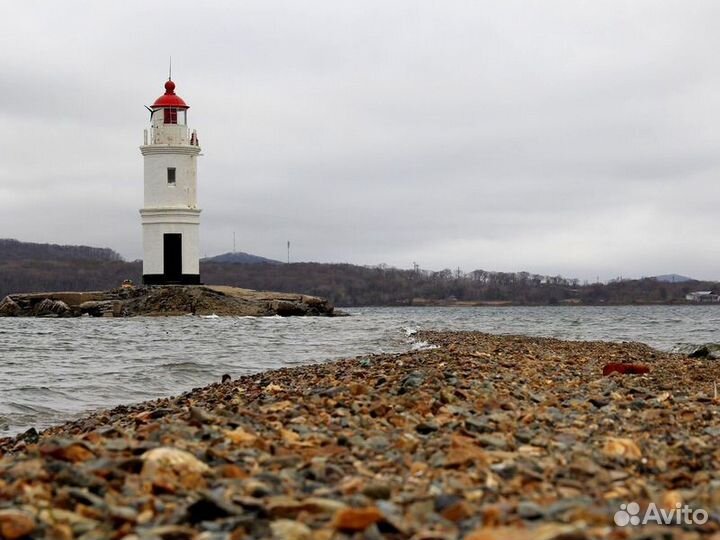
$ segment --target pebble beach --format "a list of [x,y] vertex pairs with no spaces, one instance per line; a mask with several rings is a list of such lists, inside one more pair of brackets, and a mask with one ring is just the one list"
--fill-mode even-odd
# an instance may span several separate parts
[[[320,540],[361,538],[506,540],[675,539],[720,538],[720,418],[716,382],[720,381],[720,364],[713,359],[660,352],[638,343],[579,342],[467,332],[421,332],[416,337],[433,347],[399,354],[375,355],[235,377],[181,395],[95,413],[59,427],[0,440],[0,538],[113,539],[239,539]],[[683,506],[706,512],[704,523],[616,525],[615,514],[630,502],[638,505],[641,515],[650,504],[669,511]]]

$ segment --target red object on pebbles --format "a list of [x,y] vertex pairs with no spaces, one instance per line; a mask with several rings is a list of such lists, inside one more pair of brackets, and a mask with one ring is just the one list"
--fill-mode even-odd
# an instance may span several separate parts
[[608,363],[603,368],[603,376],[607,376],[611,373],[616,372],[622,374],[645,374],[650,372],[650,368],[648,366],[640,364],[620,363]]

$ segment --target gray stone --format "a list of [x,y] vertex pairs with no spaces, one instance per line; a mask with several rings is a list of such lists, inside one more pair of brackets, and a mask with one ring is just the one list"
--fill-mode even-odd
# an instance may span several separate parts
[[463,499],[457,495],[453,494],[441,494],[436,497],[434,503],[434,508],[436,512],[442,512],[447,509],[462,501]]
[[390,499],[391,494],[391,490],[390,486],[386,484],[376,483],[372,483],[363,488],[362,494],[372,499],[381,500],[385,500]]
[[376,451],[381,451],[386,449],[391,445],[387,437],[378,435],[379,436],[373,436],[367,439],[365,442],[366,445]]
[[609,404],[610,400],[606,398],[599,396],[593,396],[588,399],[588,400],[591,404],[597,408],[601,408]]
[[61,300],[54,300],[46,298],[37,305],[34,310],[35,315],[39,317],[62,317],[71,315],[71,311],[68,305]]
[[543,509],[538,505],[530,501],[521,501],[518,505],[517,512],[520,517],[524,519],[530,520],[537,519],[543,517],[545,513]]
[[78,306],[82,314],[86,313],[94,317],[101,317],[108,313],[113,311],[113,301],[87,301],[82,303]]
[[409,390],[417,388],[424,382],[424,374],[418,371],[415,371],[410,373],[407,377],[405,377],[401,383],[401,394]]
[[10,296],[6,296],[0,303],[0,316],[9,317],[19,316],[22,311],[20,307]]
[[422,435],[426,435],[436,431],[439,429],[438,425],[433,422],[424,423],[424,422],[417,425],[415,429],[418,433]]
[[515,432],[515,439],[522,444],[529,444],[534,438],[536,434],[532,431],[527,429],[521,429]]
[[506,450],[508,447],[508,442],[503,438],[499,436],[491,435],[487,434],[477,435],[476,440],[479,444],[483,446],[501,450]]
[[487,417],[473,416],[465,420],[465,427],[470,431],[480,433],[485,433],[493,431],[493,427]]
[[548,507],[546,513],[549,518],[554,519],[560,519],[562,515],[569,511],[579,507],[590,506],[593,502],[591,498],[587,497],[578,497],[574,498],[562,499],[554,503]]
[[712,352],[708,346],[705,345],[698,347],[688,354],[688,358],[708,358],[713,356]]
[[270,310],[276,314],[282,316],[301,316],[308,313],[308,307],[306,304],[281,300],[275,300],[270,303]]

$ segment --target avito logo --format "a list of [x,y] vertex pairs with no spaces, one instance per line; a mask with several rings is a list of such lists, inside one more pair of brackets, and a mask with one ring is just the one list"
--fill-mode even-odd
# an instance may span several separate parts
[[655,503],[650,503],[642,515],[640,505],[636,502],[631,502],[627,504],[621,504],[620,509],[615,513],[614,518],[616,525],[623,527],[630,525],[633,526],[650,524],[669,525],[703,525],[708,521],[709,515],[707,511],[703,509],[693,509],[688,506],[677,503],[673,509],[658,508]]

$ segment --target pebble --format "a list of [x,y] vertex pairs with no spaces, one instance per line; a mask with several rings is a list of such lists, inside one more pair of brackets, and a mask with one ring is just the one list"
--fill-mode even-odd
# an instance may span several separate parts
[[507,449],[509,445],[508,444],[507,440],[500,436],[487,434],[483,434],[475,437],[475,441],[482,446],[503,450]]
[[364,507],[362,508],[346,508],[338,511],[334,517],[332,524],[334,528],[343,531],[363,531],[371,525],[377,523],[383,516],[380,510],[376,507]]
[[517,511],[518,515],[522,518],[531,520],[541,518],[545,513],[541,507],[535,503],[528,501],[522,501],[518,504]]
[[426,435],[436,431],[440,428],[434,423],[420,423],[414,428],[418,433],[422,435]]
[[285,519],[279,519],[271,523],[270,526],[273,536],[277,540],[309,540],[312,536],[312,530],[306,525],[297,521]]
[[27,536],[34,532],[36,528],[36,522],[32,515],[22,511],[10,509],[0,509],[0,537],[7,540],[16,540]]
[[642,453],[639,447],[632,439],[615,437],[610,437],[606,439],[603,448],[603,452],[606,456],[627,458],[632,460],[636,460],[642,458]]
[[362,493],[366,496],[372,499],[385,500],[391,498],[391,488],[387,484],[371,483],[363,488]]
[[389,447],[390,445],[389,439],[385,436],[380,435],[376,435],[368,438],[365,442],[366,445],[374,450],[378,451],[382,451]]

